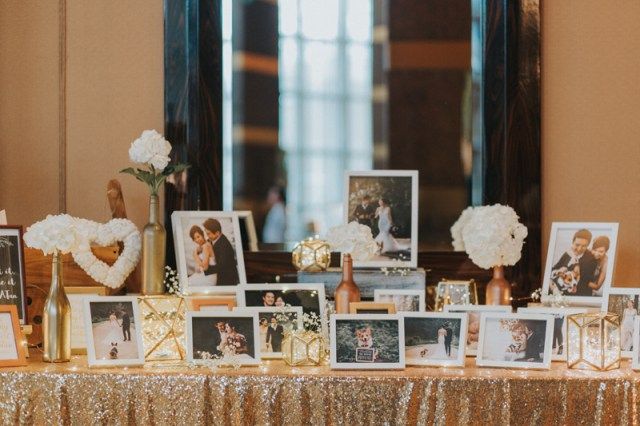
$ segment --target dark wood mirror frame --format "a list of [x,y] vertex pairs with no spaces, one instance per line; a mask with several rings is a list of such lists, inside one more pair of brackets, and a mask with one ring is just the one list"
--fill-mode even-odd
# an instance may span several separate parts
[[[529,230],[522,260],[507,271],[516,297],[525,297],[541,284],[541,188],[540,111],[540,0],[472,0],[472,7],[482,16],[483,76],[482,80],[483,152],[481,178],[483,189],[483,204],[503,203],[514,207]],[[170,216],[174,210],[221,210],[222,203],[222,52],[220,0],[165,0],[165,135],[173,144],[172,159],[193,165],[178,182],[168,183],[165,188],[165,222],[171,237]],[[444,277],[451,279],[474,279],[479,283],[486,283],[491,273],[474,266],[463,252],[419,252],[419,266],[428,270],[427,283],[432,284]],[[274,282],[276,275],[285,280],[296,280],[289,252],[245,252],[245,261],[249,282]],[[173,242],[168,238],[168,260],[174,263]]]

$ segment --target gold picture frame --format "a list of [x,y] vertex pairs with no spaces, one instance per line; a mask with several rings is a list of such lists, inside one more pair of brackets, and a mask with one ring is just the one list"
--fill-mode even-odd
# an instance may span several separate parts
[[[8,340],[12,340],[15,346],[16,358],[4,359],[0,360],[0,367],[6,367],[23,366],[27,365],[26,354],[26,350],[20,327],[20,323],[18,315],[18,311],[16,305],[0,305],[0,316],[8,314],[12,325],[8,326],[0,320],[0,336],[8,341]],[[12,346],[8,344],[5,346],[9,347]]]
[[396,314],[396,307],[394,303],[367,302],[350,302],[349,305],[349,314]]
[[206,298],[193,298],[189,300],[189,311],[201,311],[203,307],[222,307],[226,306],[228,311],[232,311],[237,305],[235,297],[212,297]]

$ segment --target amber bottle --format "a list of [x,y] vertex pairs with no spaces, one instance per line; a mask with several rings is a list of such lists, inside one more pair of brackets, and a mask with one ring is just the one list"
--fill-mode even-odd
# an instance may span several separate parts
[[353,279],[353,262],[350,254],[346,252],[343,256],[343,269],[342,280],[336,288],[334,296],[336,313],[340,314],[349,313],[349,304],[353,302],[360,302],[360,291]]

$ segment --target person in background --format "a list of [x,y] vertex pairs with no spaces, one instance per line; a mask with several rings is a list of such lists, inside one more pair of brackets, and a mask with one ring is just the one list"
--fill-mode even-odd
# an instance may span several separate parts
[[263,243],[285,243],[286,219],[286,198],[284,188],[276,186],[269,189],[267,196],[267,202],[269,206],[269,210],[266,217],[263,232]]

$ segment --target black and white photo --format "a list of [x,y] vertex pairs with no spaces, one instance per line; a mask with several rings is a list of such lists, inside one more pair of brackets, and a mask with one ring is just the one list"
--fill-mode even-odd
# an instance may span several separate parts
[[369,260],[354,262],[354,266],[382,267],[395,266],[417,267],[418,221],[418,171],[405,170],[377,170],[364,172],[348,172],[346,176],[345,219],[346,223],[355,221],[370,228],[373,236],[378,246],[378,253]]
[[394,303],[396,312],[425,312],[425,290],[393,289],[374,289],[374,302],[385,303]]
[[575,314],[585,313],[589,310],[586,308],[565,308],[543,307],[522,307],[517,310],[518,313],[529,314],[540,314],[551,315],[553,319],[552,346],[552,361],[567,361],[567,316]]
[[21,324],[25,324],[27,316],[25,290],[26,286],[25,275],[24,250],[22,236],[22,227],[18,226],[12,226],[0,225],[0,305],[13,305],[17,308],[19,319]]
[[282,343],[286,333],[303,328],[302,314],[302,307],[288,307],[254,307],[234,308],[234,312],[245,313],[257,313],[259,326],[259,339],[260,341],[259,350],[263,359],[282,357]]
[[605,296],[602,307],[602,311],[616,314],[620,317],[621,345],[621,355],[625,358],[630,358],[634,349],[635,319],[640,316],[640,289],[634,288],[609,288]]
[[405,357],[407,365],[440,366],[464,366],[467,328],[466,314],[460,313],[451,313],[432,312],[428,313],[402,313],[404,320],[405,344]]
[[444,305],[444,312],[455,313],[467,313],[467,337],[466,356],[475,356],[477,352],[480,335],[481,314],[489,312],[511,313],[511,306],[497,305]]

